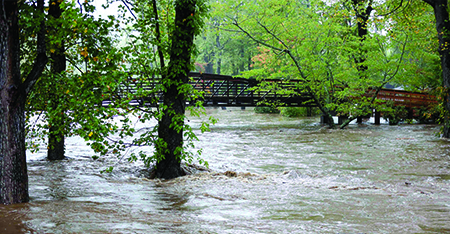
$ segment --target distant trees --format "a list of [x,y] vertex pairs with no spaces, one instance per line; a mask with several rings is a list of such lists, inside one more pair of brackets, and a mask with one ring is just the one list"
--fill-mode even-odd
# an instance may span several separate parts
[[221,11],[221,1],[211,1],[211,12],[212,16],[206,20],[204,29],[201,34],[197,37],[196,42],[199,52],[196,61],[196,68],[202,72],[220,74],[239,75],[244,71],[252,70],[253,61],[250,59],[257,54],[257,44],[237,30],[228,28],[229,21]]

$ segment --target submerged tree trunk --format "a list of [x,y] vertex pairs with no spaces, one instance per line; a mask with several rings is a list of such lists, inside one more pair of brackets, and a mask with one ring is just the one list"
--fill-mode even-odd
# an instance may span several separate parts
[[[19,36],[19,30],[18,21],[19,17],[17,1],[4,0],[0,4],[0,112],[0,204],[7,204],[20,203],[29,201],[28,186],[28,178],[26,161],[25,134],[25,104],[28,93],[41,74],[47,61],[45,53],[45,29],[43,23],[37,39],[37,48],[38,55],[31,71],[23,83],[20,75]],[[43,12],[44,0],[38,0],[38,9]]]
[[[49,122],[48,149],[47,158],[50,160],[59,160],[64,159],[65,149],[65,136],[64,132],[65,118],[65,112],[59,112],[55,113],[50,111]],[[59,94],[61,91],[58,84],[61,82],[59,75],[66,70],[66,57],[64,53],[65,48],[64,45],[64,40],[59,44],[52,45],[54,50],[54,51],[51,55],[51,72],[53,77],[53,85],[50,86],[49,102],[49,106],[52,110],[59,109],[62,101]],[[60,18],[62,11],[60,7],[60,1],[52,0],[49,7],[49,15],[55,19]],[[56,35],[59,28],[52,28],[51,31]]]
[[26,97],[24,91],[21,87],[19,48],[18,6],[16,1],[7,1],[1,3],[0,16],[0,62],[1,66],[0,73],[0,93],[1,97],[0,120],[0,203],[7,204],[26,202],[29,200],[28,189],[28,180],[25,151],[25,135],[24,126],[25,120],[24,113]]
[[193,46],[194,30],[192,17],[195,13],[197,0],[177,0],[175,4],[175,28],[172,34],[172,44],[170,52],[170,60],[165,84],[167,88],[164,92],[164,108],[162,118],[159,122],[158,130],[158,134],[163,143],[157,145],[156,149],[160,159],[156,166],[156,177],[169,179],[184,175],[181,165],[181,157],[183,145],[183,130],[185,107],[185,99],[184,92],[180,87],[188,82],[188,74],[190,69],[191,57]]
[[423,0],[427,3],[433,7],[436,23],[436,29],[438,34],[439,42],[439,46],[438,50],[440,55],[441,60],[442,74],[443,79],[442,84],[446,93],[444,98],[445,110],[446,116],[444,116],[444,128],[443,137],[450,138],[450,115],[449,117],[450,109],[450,50],[449,46],[450,44],[450,22],[448,8],[448,0]]

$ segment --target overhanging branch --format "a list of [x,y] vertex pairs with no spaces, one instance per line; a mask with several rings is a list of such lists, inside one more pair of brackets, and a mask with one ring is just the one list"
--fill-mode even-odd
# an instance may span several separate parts
[[26,78],[22,86],[26,94],[28,94],[41,75],[48,61],[48,58],[46,54],[46,44],[45,39],[46,31],[45,20],[43,16],[44,15],[44,0],[37,0],[37,8],[40,14],[38,15],[42,16],[40,19],[41,20],[40,29],[37,36],[37,55],[32,69]]

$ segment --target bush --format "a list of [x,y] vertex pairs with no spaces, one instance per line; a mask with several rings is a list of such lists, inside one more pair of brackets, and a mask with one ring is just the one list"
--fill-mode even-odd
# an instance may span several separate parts
[[307,116],[307,110],[306,108],[298,107],[282,107],[281,110],[281,115],[288,117],[298,117]]
[[289,117],[306,117],[308,116],[308,108],[312,108],[309,111],[310,111],[310,115],[313,116],[317,115],[321,113],[319,109],[318,111],[318,108],[306,107],[281,107],[281,115]]
[[408,116],[408,112],[406,108],[403,106],[394,106],[386,108],[386,110],[383,114],[383,118],[388,119],[389,123],[389,125],[396,125],[401,121],[406,120]]
[[259,107],[255,107],[254,111],[257,113],[280,113],[280,112],[277,108],[273,107],[263,106],[257,106]]

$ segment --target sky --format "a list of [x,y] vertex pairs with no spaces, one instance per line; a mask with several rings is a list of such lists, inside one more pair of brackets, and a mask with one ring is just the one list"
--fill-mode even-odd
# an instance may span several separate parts
[[108,15],[117,15],[118,11],[118,6],[123,3],[117,1],[111,4],[110,5],[108,9],[104,9],[101,5],[106,4],[106,0],[94,0],[93,3],[93,4],[96,8],[95,16],[103,18],[107,18]]

